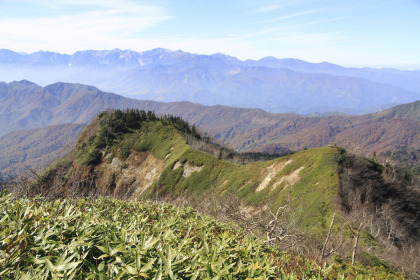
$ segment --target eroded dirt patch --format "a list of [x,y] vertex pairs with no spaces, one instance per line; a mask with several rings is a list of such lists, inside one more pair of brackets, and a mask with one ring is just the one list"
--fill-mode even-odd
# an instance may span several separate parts
[[265,169],[263,171],[264,177],[260,184],[255,191],[255,192],[259,192],[264,189],[270,184],[272,180],[276,175],[279,172],[292,162],[292,160],[282,162],[274,163]]
[[291,174],[283,176],[276,182],[275,182],[271,188],[272,191],[282,183],[285,182],[286,184],[285,188],[287,188],[287,187],[295,184],[300,178],[299,173],[304,167],[302,166],[291,173]]
[[193,172],[198,172],[202,170],[203,166],[196,166],[190,165],[187,161],[184,165],[183,175],[182,176],[186,178],[190,176]]
[[182,166],[182,163],[181,163],[178,161],[174,164],[173,169],[174,170]]

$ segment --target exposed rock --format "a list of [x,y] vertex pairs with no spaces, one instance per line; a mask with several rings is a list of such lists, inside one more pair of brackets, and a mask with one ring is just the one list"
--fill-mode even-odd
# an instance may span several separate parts
[[119,170],[123,164],[123,163],[119,158],[115,157],[112,159],[111,166],[112,170],[115,172]]
[[116,197],[131,199],[139,198],[141,194],[158,180],[164,168],[164,161],[157,158],[150,152],[138,152],[132,151],[126,160],[123,161],[117,157],[114,157],[111,163],[103,162],[97,169],[97,179],[100,193],[108,193]]
[[190,165],[187,161],[184,165],[183,177],[186,178],[187,178],[194,172],[198,172],[202,170],[203,166],[196,166]]

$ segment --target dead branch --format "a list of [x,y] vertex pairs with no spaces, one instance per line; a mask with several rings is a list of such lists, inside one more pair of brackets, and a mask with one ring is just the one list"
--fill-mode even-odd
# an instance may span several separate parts
[[275,214],[271,211],[269,212],[273,218],[266,224],[262,226],[265,228],[267,240],[264,242],[270,244],[277,240],[281,244],[285,239],[300,239],[300,236],[296,233],[291,233],[291,229],[295,226],[295,219],[294,215],[295,211],[292,211],[292,202],[298,199],[304,193],[302,193],[292,198],[291,199],[290,192],[286,203],[278,208]]
[[[354,266],[358,243],[360,235],[360,232],[362,228],[363,224],[364,223],[360,223],[359,227],[358,227],[353,248],[352,257],[352,265]],[[355,232],[350,224],[350,228],[353,233],[354,235],[355,233]]]
[[40,177],[37,172],[35,172],[32,168],[28,167],[25,163],[22,163],[25,168],[34,176],[38,179],[40,179]]
[[325,251],[331,236],[332,228],[334,224],[336,213],[335,211],[333,215],[333,216],[326,239],[322,248],[321,255],[321,260],[322,260],[332,254],[334,251],[335,250],[333,246],[329,253],[326,254]]

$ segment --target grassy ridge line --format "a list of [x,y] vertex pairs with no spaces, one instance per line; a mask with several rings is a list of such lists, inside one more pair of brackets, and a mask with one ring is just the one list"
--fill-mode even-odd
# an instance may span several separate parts
[[[76,185],[79,181],[89,181],[89,178],[110,178],[101,182],[101,187],[106,190],[114,188],[118,190],[120,185],[113,186],[114,182],[121,182],[121,174],[130,163],[125,161],[119,170],[113,170],[111,164],[114,158],[124,161],[132,153],[151,153],[163,163],[164,168],[157,181],[139,196],[125,197],[131,199],[160,197],[167,201],[185,198],[189,205],[199,207],[207,198],[228,199],[232,197],[237,198],[251,213],[269,210],[274,212],[287,201],[289,197],[299,197],[292,206],[295,229],[311,237],[311,243],[322,244],[327,233],[330,219],[340,206],[336,204],[339,187],[337,172],[338,161],[343,157],[341,149],[333,147],[308,149],[288,156],[265,162],[260,162],[244,165],[222,160],[207,153],[195,149],[188,145],[181,129],[187,131],[185,124],[176,128],[170,119],[159,119],[155,116],[140,112],[138,116],[133,116],[137,112],[129,113],[117,112],[112,114],[102,113],[95,126],[85,131],[78,145],[78,149],[65,160],[64,168],[51,169],[43,175],[42,179],[52,177],[46,184],[47,186],[70,176],[74,162],[85,165],[87,169],[85,177],[77,179]],[[273,167],[277,169],[264,189],[257,191],[261,183],[269,174]],[[338,234],[344,221],[338,217],[333,232]],[[200,169],[187,176],[182,176],[190,166]],[[133,194],[143,178],[137,178],[132,184]],[[292,174],[296,174],[296,180],[290,183],[285,178]],[[94,183],[84,188],[87,193],[98,185]],[[124,197],[126,188],[123,193],[112,193],[117,197]],[[64,173],[56,175],[54,170],[60,171],[64,169]],[[285,165],[283,169],[276,168],[280,165]],[[110,185],[102,185],[104,181]]]
[[39,198],[25,199],[15,199],[3,192],[0,197],[0,278],[5,279],[209,279],[354,279],[401,279],[401,275],[387,274],[383,271],[374,269],[368,271],[359,267],[346,271],[344,266],[321,266],[302,257],[280,252],[272,247],[268,247],[258,240],[245,235],[243,231],[230,224],[222,224],[209,217],[197,215],[191,208],[176,208],[172,206],[102,198],[93,200],[58,200],[49,202]]
[[[337,175],[337,165],[345,157],[344,150],[334,147],[310,149],[271,161],[255,163],[245,165],[232,163],[193,148],[187,144],[184,133],[188,133],[189,126],[177,117],[158,118],[151,113],[131,111],[125,113],[117,110],[115,114],[102,113],[97,120],[94,128],[85,130],[74,153],[65,160],[63,165],[50,171],[41,176],[41,188],[54,186],[58,192],[56,197],[66,197],[66,193],[73,194],[65,188],[72,187],[72,182],[65,181],[74,179],[73,190],[88,193],[101,193],[130,199],[159,197],[167,201],[185,199],[188,205],[198,207],[212,201],[205,201],[209,197],[219,200],[237,198],[240,212],[243,205],[248,214],[257,213],[252,218],[263,224],[270,209],[274,212],[287,201],[289,196],[300,198],[291,206],[290,216],[285,217],[295,225],[294,231],[305,234],[305,240],[298,242],[314,251],[320,251],[329,229],[329,223],[334,212],[341,212],[338,199],[339,179]],[[333,234],[338,239],[342,236],[346,241],[340,254],[342,258],[351,250],[353,236],[346,226],[347,221],[339,213],[333,228]],[[153,165],[149,166],[143,174],[136,177],[134,157],[145,158],[145,154],[153,160]],[[364,256],[367,247],[372,245],[371,236],[362,232],[359,249],[359,256]],[[147,187],[141,184],[151,172],[157,174]],[[366,257],[358,258],[365,264],[373,264]],[[73,170],[81,171],[81,177],[73,176]],[[378,250],[382,250],[381,244],[374,243]],[[294,175],[295,180],[283,179]],[[158,172],[153,167],[161,166]],[[51,194],[51,189],[47,190],[46,195]],[[56,182],[65,184],[63,188]],[[266,182],[264,189],[261,182]],[[85,185],[78,184],[87,181]]]
[[[199,200],[210,195],[224,196],[233,195],[248,205],[256,207],[268,207],[274,211],[285,202],[289,196],[301,196],[296,207],[297,216],[301,217],[300,223],[313,234],[318,235],[323,231],[327,230],[327,221],[332,215],[336,207],[334,203],[338,190],[337,164],[342,152],[339,148],[330,147],[305,150],[292,155],[265,162],[259,162],[245,165],[237,164],[225,160],[221,160],[209,154],[190,147],[177,129],[159,120],[143,122],[140,128],[126,133],[111,146],[106,147],[103,158],[111,154],[108,161],[114,156],[126,155],[133,151],[141,152],[150,151],[158,158],[165,161],[165,167],[159,180],[154,187],[144,193],[143,197],[153,197],[157,194],[166,197],[178,198],[186,196],[191,200]],[[266,188],[257,192],[256,190],[265,176],[269,167],[280,164],[290,162],[272,178]],[[94,143],[79,151],[79,162],[86,163],[95,150]],[[298,180],[290,186],[286,180],[273,189],[274,184],[284,176],[289,175],[298,170]],[[187,164],[194,166],[201,167],[201,171],[192,173],[187,177],[182,176]],[[181,164],[178,168],[174,168],[176,163]],[[102,130],[107,129],[103,125]]]

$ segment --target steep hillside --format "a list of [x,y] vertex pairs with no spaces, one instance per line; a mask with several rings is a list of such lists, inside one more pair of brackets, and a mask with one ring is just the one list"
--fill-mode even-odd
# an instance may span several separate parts
[[26,166],[37,172],[45,170],[52,162],[65,156],[71,152],[78,138],[85,125],[77,124],[65,124],[61,125],[51,126],[45,128],[15,131],[0,137],[0,172],[6,176],[9,174],[14,175],[21,172],[28,173]]
[[418,100],[420,92],[419,71],[401,71],[393,69],[367,69],[345,68],[328,63],[316,64],[290,59],[265,58],[258,61],[242,61],[222,54],[212,55],[200,55],[177,51],[157,49],[140,53],[128,50],[115,49],[100,51],[79,51],[71,55],[66,55],[49,52],[39,52],[31,54],[22,54],[0,49],[0,76],[7,81],[26,79],[45,85],[61,81],[66,82],[90,84],[105,90],[131,97],[169,102],[174,101],[185,101],[196,102],[207,105],[221,105],[251,108],[259,108],[273,113],[284,112],[294,112],[302,114],[318,112],[341,112],[361,114],[378,111],[394,105]]
[[[33,194],[39,194],[52,198],[92,195],[109,195],[120,198],[131,199],[150,198],[181,202],[209,212],[215,212],[243,222],[245,227],[266,235],[269,241],[281,240],[280,245],[319,253],[328,230],[334,212],[339,212],[333,230],[335,251],[345,256],[351,252],[352,234],[347,226],[361,222],[359,218],[350,214],[340,196],[344,183],[342,174],[352,174],[351,167],[341,163],[353,160],[342,149],[333,147],[310,149],[270,161],[253,163],[245,165],[232,163],[191,147],[187,142],[190,136],[199,139],[193,128],[179,118],[172,117],[158,118],[152,113],[141,111],[120,112],[102,113],[82,134],[75,149],[70,155],[47,170],[31,190]],[[375,255],[385,258],[390,247],[395,255],[406,256],[398,250],[411,245],[418,253],[418,222],[399,224],[399,228],[411,233],[403,236],[403,247],[395,242],[386,242],[383,231],[374,238],[374,227],[366,227],[361,236],[359,260],[371,264]],[[372,175],[378,184],[388,188],[384,181],[384,174],[374,166],[367,166],[366,173]],[[401,200],[414,199],[410,217],[416,221],[420,218],[416,195],[409,195]],[[365,213],[365,217],[376,221],[384,218],[371,211]],[[393,186],[400,187],[407,183],[394,178]],[[346,242],[337,247],[340,237]],[[375,208],[387,207],[387,202]],[[385,194],[382,199],[386,200],[391,198]],[[270,212],[274,213],[275,221],[270,223],[273,219]],[[267,229],[277,223],[272,231]],[[416,191],[405,188],[408,193]]]

